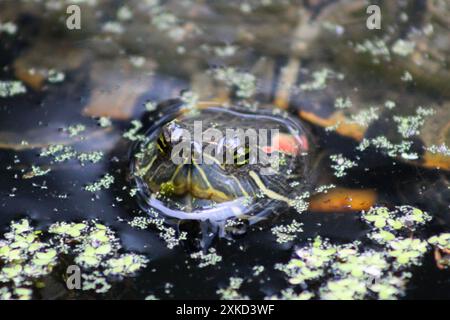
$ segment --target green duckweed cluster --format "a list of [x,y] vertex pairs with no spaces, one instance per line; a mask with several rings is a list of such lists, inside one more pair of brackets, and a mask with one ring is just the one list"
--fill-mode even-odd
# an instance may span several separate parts
[[367,54],[371,56],[373,63],[377,64],[383,61],[391,61],[391,55],[389,48],[384,40],[377,38],[372,39],[366,39],[361,43],[355,44],[354,48],[355,52],[362,54]]
[[23,178],[26,179],[30,179],[36,177],[43,176],[49,173],[51,170],[50,168],[46,169],[44,169],[38,166],[32,165],[31,170],[23,175]]
[[352,107],[354,105],[348,97],[345,98],[341,97],[337,97],[335,101],[335,108],[340,109],[347,109]]
[[108,117],[100,117],[98,120],[98,125],[103,128],[106,128],[111,126],[112,124],[112,122],[110,118]]
[[[311,244],[297,250],[294,258],[286,265],[276,265],[277,269],[285,272],[291,285],[292,292],[296,292],[295,288],[308,288],[307,298],[338,300],[369,299],[394,299],[402,295],[410,275],[408,272],[402,272],[405,265],[396,263],[397,254],[409,254],[420,258],[424,252],[417,249],[414,245],[397,248],[399,252],[369,249],[365,249],[357,243],[342,245],[333,245],[318,236]],[[412,260],[408,263],[416,263],[420,260]]]
[[[170,39],[177,42],[181,41],[186,37],[186,32],[182,24],[178,17],[173,14],[161,5],[160,5],[159,1],[153,1],[153,2],[150,8],[150,12],[151,22],[154,27],[159,31],[163,33]],[[196,31],[199,32],[199,30]]]
[[299,213],[303,213],[303,212],[307,211],[308,207],[309,207],[309,203],[308,199],[309,199],[311,195],[309,191],[308,193],[307,191],[302,194],[296,197],[295,198],[292,203],[292,207]]
[[394,116],[393,119],[397,124],[397,128],[399,133],[401,134],[403,138],[409,138],[420,134],[420,129],[424,124],[427,117],[432,115],[436,112],[430,108],[418,107],[415,115],[409,116]]
[[180,244],[182,241],[187,239],[187,233],[183,232],[177,233],[175,229],[171,227],[165,225],[164,219],[158,218],[153,218],[141,216],[138,216],[133,218],[129,223],[132,227],[143,230],[147,229],[151,226],[155,227],[159,231],[159,235],[161,239],[162,239],[166,242],[166,246],[170,249],[172,249]]
[[65,162],[70,160],[77,159],[83,167],[87,163],[95,164],[102,160],[104,155],[102,151],[82,152],[76,151],[73,147],[60,144],[52,144],[47,147],[42,149],[40,155],[42,157],[51,157],[53,162],[58,163]]
[[450,250],[450,233],[442,233],[442,234],[434,236],[428,239],[428,241],[430,244],[435,246],[443,250]]
[[63,129],[63,132],[67,133],[71,137],[75,137],[86,130],[86,126],[82,124],[76,124]]
[[222,81],[229,86],[237,88],[236,91],[236,95],[240,98],[249,98],[255,94],[256,90],[256,77],[249,73],[237,71],[235,68],[228,68],[218,69],[214,71],[214,76],[217,80]]
[[281,291],[279,296],[275,295],[266,297],[265,300],[300,300],[298,301],[310,300],[314,298],[314,294],[308,291],[304,291],[300,293],[296,293],[293,288],[288,288]]
[[5,33],[9,35],[13,35],[17,33],[18,28],[16,24],[12,22],[8,21],[9,22],[3,22],[5,23],[0,22],[0,34],[3,33]]
[[427,242],[419,239],[397,239],[388,243],[388,256],[392,257],[396,266],[420,265],[420,260],[425,253],[427,252],[428,246]]
[[302,83],[298,88],[302,91],[306,91],[321,90],[325,89],[327,85],[327,81],[330,79],[335,79],[342,80],[346,77],[342,74],[336,72],[330,69],[324,68],[323,69],[316,71],[312,73],[312,80],[309,82]]
[[48,72],[47,79],[49,83],[54,83],[52,84],[63,82],[65,79],[65,74],[62,72],[57,71],[53,69],[50,69]]
[[412,268],[421,264],[424,256],[430,248],[430,244],[438,246],[442,249],[449,245],[450,238],[448,234],[432,237],[428,241],[410,237],[411,232],[416,230],[425,225],[431,218],[425,211],[409,206],[401,206],[390,210],[384,207],[375,207],[363,213],[362,218],[374,230],[368,233],[369,244],[357,241],[347,244],[331,244],[328,240],[317,237],[305,245],[297,249],[292,259],[286,264],[277,264],[274,268],[285,273],[291,286],[276,296],[268,297],[272,299],[337,299],[341,300],[360,299],[395,299],[402,296],[411,277]]
[[279,243],[286,243],[292,241],[296,239],[298,233],[303,231],[302,227],[303,225],[304,224],[298,222],[294,219],[290,224],[286,225],[282,225],[276,226],[271,229],[272,233],[276,236],[277,240],[275,240]]
[[[3,238],[0,242],[0,299],[29,299],[33,297],[35,288],[45,287],[45,277],[50,275],[55,267],[60,266],[64,267],[71,259],[81,269],[83,284],[82,290],[93,290],[100,294],[108,291],[111,286],[111,276],[125,277],[134,275],[138,270],[145,267],[148,262],[146,257],[130,253],[120,253],[121,249],[120,241],[112,230],[96,221],[85,221],[78,223],[71,223],[61,222],[53,224],[46,230],[36,230],[27,219],[11,223],[9,232],[5,233]],[[65,280],[61,277],[61,283]]]
[[391,48],[392,52],[398,55],[403,57],[408,56],[414,52],[416,46],[415,42],[401,39],[398,39]]
[[249,300],[249,296],[243,296],[243,295],[239,293],[239,288],[240,289],[244,281],[242,278],[236,277],[231,277],[229,280],[229,284],[226,288],[222,288],[218,290],[217,289],[217,294],[220,296],[221,300]]
[[330,156],[330,160],[331,159],[333,163],[331,167],[334,171],[334,175],[339,178],[346,176],[347,174],[346,170],[350,169],[358,165],[357,164],[356,162],[344,157],[342,154],[335,154]]
[[370,238],[378,243],[385,244],[396,239],[400,235],[407,236],[411,232],[424,225],[431,220],[431,216],[427,213],[417,208],[409,206],[399,206],[392,210],[385,207],[373,207],[366,212],[362,212],[362,219],[373,227],[372,231],[369,235]]
[[[415,115],[404,116],[394,115],[392,116],[392,120],[397,126],[397,130],[402,140],[395,142],[390,141],[387,137],[382,135],[371,138],[365,138],[362,140],[357,148],[358,151],[363,151],[371,146],[385,153],[389,156],[395,158],[400,157],[407,160],[417,160],[420,156],[415,152],[411,151],[411,148],[414,142],[407,140],[415,136],[419,136],[422,128],[428,118],[429,117],[435,114],[435,110],[431,108],[427,108],[420,106],[415,111]],[[395,106],[395,102],[387,101],[385,105],[385,109],[393,109]],[[440,149],[435,146],[429,151],[435,151],[435,153],[440,153]]]
[[428,239],[428,243],[436,248],[434,249],[442,253],[441,255],[437,257],[437,262],[441,268],[449,268],[450,266],[450,233],[442,233],[442,234],[434,236]]
[[441,154],[445,156],[450,157],[450,147],[449,147],[444,143],[440,144],[442,145],[432,145],[426,149],[429,152],[433,154]]
[[94,182],[85,186],[84,190],[94,193],[100,191],[103,189],[109,189],[113,183],[114,183],[115,179],[112,175],[108,174],[105,174],[104,176],[97,181]]
[[364,110],[359,111],[358,113],[354,114],[351,115],[349,123],[356,123],[364,127],[368,127],[372,122],[378,119],[379,119],[379,109],[375,107],[371,107],[371,108]]
[[398,143],[394,143],[390,141],[384,136],[379,136],[374,138],[369,139],[365,138],[361,141],[357,148],[358,151],[362,151],[366,150],[370,146],[385,153],[390,157],[394,158],[399,157],[409,160],[413,160],[418,159],[417,153],[410,151],[413,143],[409,141],[404,140]]
[[131,123],[132,127],[127,131],[123,134],[123,137],[131,141],[141,141],[145,139],[145,136],[137,133],[141,130],[142,126],[143,127],[142,123],[138,120],[132,120]]
[[218,255],[216,249],[214,248],[209,248],[206,254],[202,251],[196,252],[191,254],[190,257],[195,260],[199,260],[200,261],[198,265],[199,268],[204,268],[209,266],[213,266],[222,261],[222,256]]
[[0,81],[0,97],[2,98],[9,97],[17,95],[24,93],[26,93],[26,88],[21,81]]

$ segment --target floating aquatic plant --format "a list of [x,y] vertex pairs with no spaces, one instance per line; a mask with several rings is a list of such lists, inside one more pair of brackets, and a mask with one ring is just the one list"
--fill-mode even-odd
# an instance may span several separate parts
[[331,155],[330,158],[333,162],[331,166],[332,169],[334,169],[334,173],[336,177],[343,177],[347,175],[346,170],[350,169],[358,165],[357,164],[357,163],[345,157],[341,154],[334,154],[336,155]]
[[402,234],[406,231],[411,232],[424,225],[431,220],[431,216],[427,213],[417,208],[409,206],[398,206],[391,210],[385,207],[372,207],[367,212],[363,212],[362,218],[375,228],[369,235],[372,239],[380,243],[387,243],[395,239],[398,235]]
[[217,254],[217,252],[215,248],[209,248],[206,254],[202,251],[197,252],[190,255],[191,258],[196,260],[200,260],[199,267],[200,268],[208,267],[209,266],[213,266],[222,261],[222,257],[221,256]]
[[9,97],[24,93],[26,92],[26,88],[25,87],[22,83],[21,81],[0,81],[0,97],[5,98],[5,97]]
[[[4,234],[4,239],[0,241],[0,263],[2,267],[0,271],[0,283],[8,286],[0,288],[0,299],[30,299],[38,281],[49,275],[56,266],[62,264],[61,255],[71,256],[75,262],[82,270],[83,286],[82,290],[94,290],[99,293],[106,292],[111,286],[108,276],[112,275],[124,277],[132,275],[147,265],[148,261],[146,257],[130,253],[119,254],[121,247],[119,239],[112,230],[96,221],[85,221],[78,223],[59,222],[51,225],[46,231],[36,230],[26,218],[16,222],[11,222],[10,231]],[[41,285],[46,285],[44,280]]]
[[236,95],[241,98],[248,98],[254,95],[256,88],[256,80],[255,76],[249,73],[237,71],[235,68],[223,68],[214,70],[214,77],[218,80],[225,82],[228,86],[236,88]]
[[442,234],[430,237],[428,240],[429,243],[436,246],[441,249],[446,250],[450,250],[450,233],[442,233]]
[[427,250],[427,242],[419,239],[400,239],[389,242],[390,249],[387,254],[395,259],[395,263],[399,266],[404,266],[419,265],[421,261],[421,258]]
[[150,226],[154,226],[159,232],[159,236],[165,241],[168,248],[172,249],[177,246],[183,241],[187,239],[187,232],[182,232],[178,233],[175,229],[171,227],[166,225],[164,219],[158,218],[156,213],[154,213],[155,218],[145,217],[141,216],[135,217],[129,223],[132,227],[140,229],[146,229]]
[[238,290],[240,289],[244,280],[241,278],[235,277],[231,277],[229,280],[229,286],[225,288],[219,289],[216,293],[220,295],[222,301],[223,300],[247,300],[250,298],[249,297],[241,295]]
[[112,175],[108,174],[105,174],[101,179],[85,186],[84,189],[87,191],[94,193],[99,191],[103,189],[109,189],[113,183],[114,183],[115,179]]
[[277,239],[276,241],[279,243],[284,243],[292,241],[296,239],[298,233],[303,231],[302,227],[303,225],[304,224],[298,222],[294,219],[290,224],[286,225],[284,225],[276,226],[271,229],[273,234],[275,235]]
[[[404,239],[396,238],[389,243],[386,248],[367,249],[357,242],[341,245],[333,245],[329,241],[316,237],[312,242],[297,249],[293,258],[286,264],[277,264],[275,268],[286,273],[290,284],[296,286],[284,291],[283,298],[291,298],[296,299],[300,296],[292,290],[296,288],[308,288],[304,297],[326,299],[341,299],[345,300],[374,298],[383,299],[394,299],[403,295],[408,281],[411,275],[407,270],[412,266],[420,264],[423,256],[427,250],[427,243],[419,239]],[[317,283],[322,284],[314,291]]]

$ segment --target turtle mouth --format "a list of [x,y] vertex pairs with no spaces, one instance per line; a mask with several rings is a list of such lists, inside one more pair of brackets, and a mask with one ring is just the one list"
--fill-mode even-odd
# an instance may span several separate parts
[[253,186],[243,179],[226,172],[219,166],[215,164],[209,165],[193,163],[175,167],[170,179],[160,182],[153,176],[146,180],[147,184],[152,192],[167,197],[181,197],[190,198],[194,201],[207,200],[213,203],[221,203],[234,200],[238,198],[245,197],[250,198],[252,194],[251,190]]
[[[178,172],[174,179],[170,179],[163,182],[158,182],[140,179],[137,179],[140,192],[140,197],[141,207],[149,208],[153,208],[169,217],[186,220],[199,220],[220,221],[244,215],[248,210],[251,205],[255,203],[255,198],[247,193],[237,178],[233,176],[225,175],[217,170],[216,174],[220,175],[222,184],[218,185],[213,185],[214,182],[209,179],[205,171],[206,169],[198,165],[185,165]],[[207,169],[212,170],[210,165]],[[235,188],[240,188],[231,192]]]

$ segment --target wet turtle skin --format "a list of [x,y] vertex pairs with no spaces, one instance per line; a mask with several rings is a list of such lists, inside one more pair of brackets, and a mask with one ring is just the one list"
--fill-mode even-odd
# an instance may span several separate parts
[[[174,103],[164,117],[155,123],[146,131],[144,140],[133,147],[131,169],[139,194],[140,201],[145,211],[151,214],[161,213],[169,218],[208,221],[214,224],[221,224],[229,219],[240,218],[255,222],[280,208],[293,205],[297,197],[310,188],[310,154],[305,143],[307,135],[301,123],[293,118],[262,111],[254,112],[237,108],[227,108],[220,106],[190,110],[185,109],[183,104]],[[280,144],[280,138],[290,139],[287,146]],[[203,139],[197,139],[199,134]]]

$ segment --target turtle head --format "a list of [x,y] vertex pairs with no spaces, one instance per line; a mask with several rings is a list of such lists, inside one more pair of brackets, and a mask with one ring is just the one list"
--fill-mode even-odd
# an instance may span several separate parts
[[249,148],[236,137],[228,138],[221,138],[216,141],[199,141],[193,138],[193,130],[189,124],[174,120],[162,126],[158,135],[155,135],[156,141],[150,146],[154,149],[151,157],[147,157],[148,163],[143,167],[144,179],[152,192],[165,196],[182,196],[189,195],[198,200],[210,200],[216,202],[230,201],[240,197],[248,197],[252,192],[252,185],[246,181],[245,167],[249,162]]
[[[303,187],[294,187],[293,180],[303,180],[306,167],[306,156],[301,152],[305,149],[297,135],[303,137],[301,128],[287,119],[270,115],[262,115],[218,108],[212,108],[193,114],[185,114],[163,124],[157,124],[148,131],[146,142],[140,145],[139,158],[136,158],[133,169],[137,174],[138,189],[146,202],[156,206],[152,199],[162,202],[157,206],[164,206],[184,212],[206,212],[207,208],[219,208],[221,213],[227,212],[228,208],[240,207],[232,212],[237,215],[247,213],[256,205],[265,210],[274,201],[291,204],[292,195],[303,190]],[[202,123],[201,131],[197,126]]]

